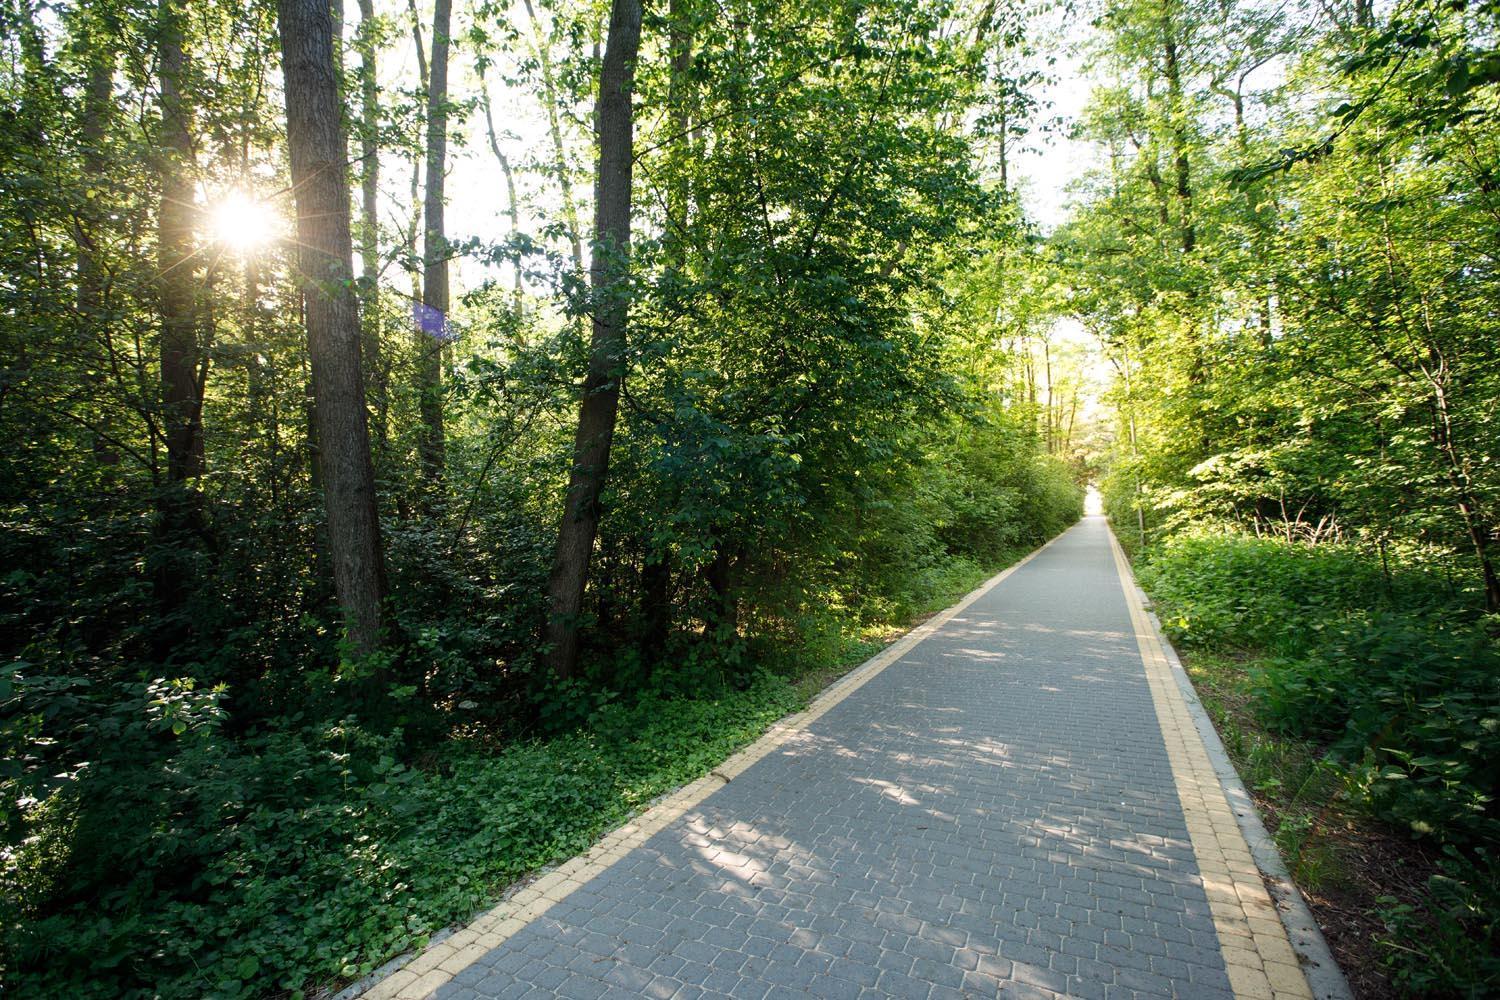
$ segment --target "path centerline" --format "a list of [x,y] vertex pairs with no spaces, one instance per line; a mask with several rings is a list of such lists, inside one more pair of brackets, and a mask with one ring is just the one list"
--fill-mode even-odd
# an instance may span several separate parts
[[1245,848],[1197,734],[1163,660],[1103,518],[1091,516],[855,671],[755,744],[377,984],[364,996],[470,998],[533,997],[922,997],[1311,996]]

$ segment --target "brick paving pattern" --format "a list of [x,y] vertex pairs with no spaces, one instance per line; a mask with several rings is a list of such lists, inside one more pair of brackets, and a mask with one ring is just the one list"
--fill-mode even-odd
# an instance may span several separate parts
[[416,993],[451,1000],[486,998],[906,997],[928,1000],[965,997],[1230,997],[1225,957],[1197,862],[1104,521],[1089,517],[824,714],[558,901],[543,901],[493,949],[470,944],[467,956],[430,974],[447,981]]

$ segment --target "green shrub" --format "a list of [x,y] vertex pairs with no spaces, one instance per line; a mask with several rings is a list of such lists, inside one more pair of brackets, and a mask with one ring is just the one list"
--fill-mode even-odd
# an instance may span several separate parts
[[1410,995],[1458,997],[1477,1000],[1495,996],[1500,982],[1500,868],[1490,851],[1479,850],[1472,859],[1450,849],[1440,863],[1439,872],[1429,879],[1426,905],[1421,909],[1390,897],[1382,897],[1380,915],[1386,926],[1386,934],[1378,939],[1385,963],[1397,985]]
[[1415,614],[1449,609],[1454,599],[1445,579],[1425,566],[1411,565],[1387,576],[1378,559],[1352,545],[1302,545],[1246,535],[1227,528],[1174,536],[1151,551],[1140,573],[1143,584],[1158,604],[1164,626],[1181,642],[1209,649],[1251,648],[1293,654],[1318,644],[1322,633],[1345,616],[1380,608],[1400,608]]
[[1500,779],[1500,647],[1473,619],[1442,608],[1442,583],[1420,568],[1386,576],[1377,560],[1349,546],[1308,546],[1242,536],[1198,534],[1172,539],[1155,552],[1143,576],[1171,633],[1188,644],[1218,650],[1238,648],[1273,651],[1255,670],[1252,684],[1258,715],[1275,731],[1328,744],[1330,759],[1342,766],[1357,800],[1384,820],[1444,842],[1475,845],[1496,836],[1493,802]]
[[[1485,997],[1500,987],[1500,963],[1495,962],[1500,875],[1492,856],[1500,837],[1500,646],[1486,621],[1460,606],[1462,600],[1430,566],[1408,559],[1389,569],[1378,558],[1346,545],[1307,546],[1230,534],[1174,537],[1153,551],[1142,576],[1170,633],[1186,644],[1213,651],[1261,653],[1250,675],[1255,714],[1270,730],[1324,747],[1323,765],[1338,775],[1350,802],[1379,820],[1442,848],[1446,856],[1421,905],[1388,899],[1381,913],[1389,931],[1381,946],[1394,980],[1409,993]],[[1296,830],[1280,846],[1296,848]]]

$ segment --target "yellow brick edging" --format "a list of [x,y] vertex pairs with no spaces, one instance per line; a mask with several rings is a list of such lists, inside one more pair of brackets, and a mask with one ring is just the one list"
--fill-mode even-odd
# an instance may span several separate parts
[[1192,846],[1234,995],[1252,1000],[1312,1000],[1313,996],[1277,909],[1273,903],[1171,669],[1159,633],[1148,618],[1135,587],[1133,572],[1111,530],[1109,539]]

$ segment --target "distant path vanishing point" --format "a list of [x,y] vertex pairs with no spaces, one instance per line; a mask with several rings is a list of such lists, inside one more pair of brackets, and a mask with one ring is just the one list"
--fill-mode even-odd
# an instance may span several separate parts
[[1312,995],[1106,522],[1093,515],[850,675],[735,758],[377,983],[365,997],[508,998],[846,998],[1075,997],[1306,998]]

